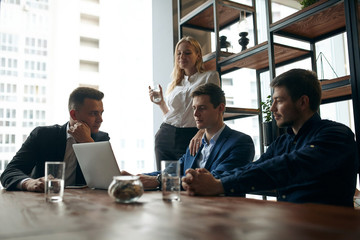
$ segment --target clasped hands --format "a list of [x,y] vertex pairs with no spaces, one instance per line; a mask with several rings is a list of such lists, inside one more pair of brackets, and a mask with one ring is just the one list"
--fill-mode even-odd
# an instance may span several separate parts
[[215,178],[214,177],[209,171],[204,168],[191,169],[191,168],[186,170],[185,175],[182,179],[182,187],[187,191],[188,195],[192,196],[197,195],[218,195],[224,193],[224,190],[222,184],[220,180]]

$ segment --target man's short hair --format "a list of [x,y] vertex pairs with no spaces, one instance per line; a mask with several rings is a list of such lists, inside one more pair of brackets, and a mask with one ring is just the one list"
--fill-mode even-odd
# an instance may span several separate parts
[[96,89],[88,87],[78,87],[71,93],[69,98],[68,105],[69,111],[73,109],[78,110],[80,109],[84,102],[85,98],[87,98],[100,101],[103,99],[104,95],[104,93]]
[[213,105],[215,109],[217,107],[222,103],[226,104],[225,96],[224,92],[218,85],[211,83],[208,83],[201,85],[192,91],[191,96],[193,98],[196,96],[204,95],[208,95],[210,97],[210,101]]
[[321,100],[321,87],[317,77],[316,73],[312,71],[301,69],[292,69],[276,77],[271,81],[270,86],[273,88],[278,87],[282,87],[282,86],[286,88],[293,102],[297,101],[300,97],[304,95],[308,96],[310,109],[315,112],[319,109],[320,104]]

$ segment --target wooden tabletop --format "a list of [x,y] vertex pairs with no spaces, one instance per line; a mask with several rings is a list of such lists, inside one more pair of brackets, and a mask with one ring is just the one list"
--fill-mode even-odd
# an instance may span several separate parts
[[223,239],[308,239],[360,239],[360,211],[346,208],[312,204],[299,204],[283,203],[234,197],[190,197],[182,193],[180,202],[163,202],[161,192],[146,192],[135,204],[120,204],[113,201],[104,190],[80,189],[66,189],[63,203],[47,203],[44,199],[44,194],[27,192],[8,192],[0,189],[0,239],[24,239],[28,240],[57,239],[122,239]]

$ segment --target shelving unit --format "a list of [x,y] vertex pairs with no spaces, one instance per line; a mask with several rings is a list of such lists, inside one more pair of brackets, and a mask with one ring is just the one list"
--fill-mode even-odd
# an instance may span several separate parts
[[224,115],[224,119],[227,120],[231,120],[245,117],[258,115],[260,114],[260,110],[258,109],[238,108],[230,107],[226,107],[226,110]]
[[[209,0],[193,10],[184,16],[182,16],[181,5],[181,0],[178,0],[178,28],[179,40],[183,35],[183,28],[185,27],[208,32],[215,32],[215,39],[216,51],[203,56],[204,63],[207,70],[214,70],[218,71],[221,77],[222,71],[220,61],[224,60],[235,55],[233,53],[220,51],[219,31],[239,21],[240,11],[246,12],[246,16],[253,15],[254,39],[255,44],[257,44],[257,28],[255,11],[255,1],[252,1],[252,6],[245,5],[230,1],[222,0]],[[225,112],[224,119],[227,120],[231,120],[251,116],[261,116],[259,109],[238,108],[232,107],[231,108],[227,107]]]
[[[187,27],[209,31],[216,31],[213,29],[219,28],[220,30],[238,21],[239,21],[239,10],[245,11],[249,14],[255,13],[255,8],[251,6],[241,4],[230,1],[208,1],[192,11],[192,12],[180,19],[179,24],[180,28],[179,29],[179,36],[181,36],[181,27]],[[179,12],[179,16],[181,16],[181,12]]]
[[178,0],[178,28],[179,40],[183,35],[183,28],[185,27],[215,33],[215,39],[216,51],[204,56],[204,61],[205,65],[210,67],[211,70],[218,70],[221,75],[219,62],[223,57],[227,57],[233,53],[221,52],[220,50],[219,35],[219,31],[239,21],[240,11],[246,12],[246,16],[253,15],[254,39],[255,44],[257,44],[257,31],[255,1],[252,1],[252,6],[245,5],[230,1],[222,0],[209,0],[189,13],[182,17],[181,10],[181,0]]
[[[322,103],[328,103],[351,99],[353,103],[353,109],[355,121],[355,127],[356,139],[360,139],[360,103],[359,99],[360,93],[360,60],[359,35],[360,3],[356,0],[322,0],[277,22],[269,24],[269,52],[273,51],[272,47],[274,44],[273,39],[273,35],[296,39],[308,42],[313,53],[311,57],[313,70],[316,71],[316,54],[315,43],[334,36],[341,33],[346,33],[347,37],[350,75],[328,80],[321,81],[322,91],[323,89],[322,99]],[[277,57],[275,52],[274,54],[269,54],[269,63],[274,62],[273,56]],[[275,67],[270,64],[271,69],[270,72],[274,72]],[[359,152],[360,150],[360,141],[357,141]],[[268,11],[269,19],[271,19],[271,11]],[[268,0],[267,3],[268,7],[272,1]]]
[[[313,53],[311,57],[312,59],[313,70],[316,71],[316,62],[315,64],[316,54],[315,43],[322,40],[329,38],[338,34],[346,32],[345,6],[343,1],[335,0],[325,1],[327,0],[322,0],[281,20],[270,25],[269,31],[271,35],[276,35],[280,36],[308,42]],[[334,79],[322,82],[323,95],[322,98],[322,103],[327,103],[340,100],[351,99],[351,92],[350,81],[342,81],[341,84],[332,84],[335,82],[339,82],[339,80]],[[275,51],[274,55],[275,59],[277,55]],[[348,75],[345,79],[351,79]],[[269,61],[273,61],[270,58]]]
[[[234,54],[224,59],[219,61],[222,73],[225,73],[240,69],[241,68],[248,68],[257,70],[261,70],[269,68],[268,55],[268,45],[266,41],[253,47],[241,52],[237,54]],[[278,66],[301,60],[310,57],[311,52],[307,50],[291,47],[279,44],[274,44],[276,58],[274,63]]]
[[[260,84],[260,72],[269,71],[271,78],[275,77],[275,68],[307,58],[311,58],[312,69],[316,72],[316,54],[315,43],[344,32],[347,34],[350,65],[350,75],[328,80],[321,82],[323,92],[322,99],[322,104],[344,100],[353,99],[356,134],[356,138],[360,140],[360,103],[359,99],[360,93],[360,59],[358,21],[360,12],[358,0],[322,0],[279,21],[272,23],[271,0],[265,0],[265,6],[268,11],[268,41],[258,44],[256,32],[256,10],[255,1],[252,1],[252,7],[228,1],[216,0],[210,0],[195,9],[185,16],[181,17],[181,0],[178,0],[179,39],[182,35],[182,28],[185,27],[214,32],[216,40],[216,51],[204,56],[204,61],[208,69],[217,70],[220,75],[244,68],[256,69],[258,86]],[[220,52],[219,43],[219,31],[239,20],[239,10],[246,11],[246,14],[252,14],[255,34],[255,46],[239,53]],[[274,35],[298,40],[309,43],[309,50],[288,46],[274,42]],[[244,109],[236,108],[236,114],[231,116],[228,108],[227,113],[230,119],[258,115],[260,123],[262,119],[261,109],[251,109],[250,115]],[[258,89],[259,107],[261,102],[259,86]],[[262,128],[260,124],[260,135],[262,135]],[[359,146],[360,150],[360,141],[358,141]]]
[[322,91],[322,104],[327,103],[345,100],[348,100],[352,98],[351,84],[349,83],[351,82],[350,75],[334,79],[321,81]]

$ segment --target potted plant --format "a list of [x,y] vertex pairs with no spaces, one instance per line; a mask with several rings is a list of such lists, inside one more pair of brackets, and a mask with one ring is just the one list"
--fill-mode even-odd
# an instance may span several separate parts
[[303,0],[301,1],[298,2],[302,5],[302,8],[305,8],[319,1],[320,0]]
[[261,106],[263,114],[263,121],[264,119],[263,126],[263,130],[264,144],[265,146],[269,146],[272,142],[273,141],[272,126],[272,114],[270,110],[272,103],[271,95],[268,95],[265,101],[263,102],[261,102]]

